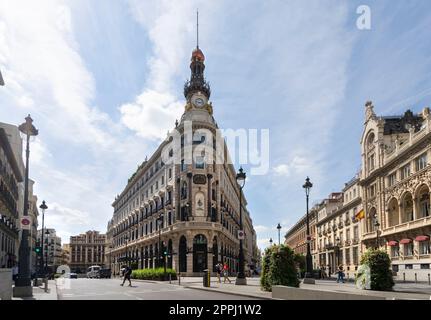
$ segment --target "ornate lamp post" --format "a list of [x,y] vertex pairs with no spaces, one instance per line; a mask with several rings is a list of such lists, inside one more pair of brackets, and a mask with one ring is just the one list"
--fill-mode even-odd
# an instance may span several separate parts
[[281,226],[279,222],[277,226],[278,232],[278,244],[280,245],[281,244],[280,237],[280,231],[282,227]]
[[127,246],[129,238],[127,234],[126,234],[124,238],[125,242],[126,259],[126,263],[128,267],[129,266],[129,262],[128,255]]
[[164,216],[162,212],[157,220],[159,230],[158,249],[157,263],[157,267],[161,267],[160,266],[162,258],[161,243],[161,231],[163,224],[163,218]]
[[270,242],[270,246],[272,246],[273,243],[273,239],[271,237],[269,241]]
[[315,283],[314,278],[312,278],[312,262],[311,249],[310,245],[311,239],[309,224],[309,199],[310,189],[311,189],[313,185],[310,181],[309,177],[307,177],[305,183],[303,186],[304,190],[305,188],[306,200],[306,235],[307,243],[306,264],[306,270],[304,279],[304,283],[308,283],[313,284]]
[[337,235],[337,238],[335,239],[336,243],[335,242],[336,247],[335,245],[337,252],[336,250],[337,256],[336,255],[337,260],[337,263],[335,267],[335,270],[338,270],[338,266],[340,265],[340,246],[341,244],[340,239]]
[[48,230],[46,229],[45,233],[47,242],[47,250],[45,254],[45,273],[44,273],[46,276],[48,269],[48,248],[49,244],[48,239],[49,234],[50,234]]
[[44,260],[44,214],[46,209],[48,209],[48,207],[45,202],[44,199],[39,207],[42,211],[42,221],[41,240],[41,254],[39,268],[39,276],[41,277],[43,276]]
[[[247,284],[244,272],[244,259],[243,244],[243,240],[241,236],[240,240],[239,257],[239,269],[236,280],[235,284],[238,285],[245,285]],[[240,221],[240,232],[244,233],[243,229],[242,212],[242,190],[245,184],[246,176],[246,174],[241,167],[238,172],[236,176],[237,183],[239,184],[240,188],[239,199]]]
[[374,225],[376,228],[376,249],[379,249],[379,230],[380,224],[377,218],[377,214],[374,215],[375,220]]
[[[19,269],[18,278],[15,284],[14,291],[14,297],[28,297],[32,296],[32,291],[30,271],[30,251],[28,237],[29,239],[29,230],[24,229],[22,232],[22,236],[19,251]],[[23,216],[27,218],[29,209],[28,198],[29,189],[28,191],[29,177],[29,147],[30,137],[38,135],[38,130],[32,125],[33,121],[29,114],[25,119],[27,121],[19,126],[19,130],[26,135],[26,160],[25,175],[24,198],[24,207]]]

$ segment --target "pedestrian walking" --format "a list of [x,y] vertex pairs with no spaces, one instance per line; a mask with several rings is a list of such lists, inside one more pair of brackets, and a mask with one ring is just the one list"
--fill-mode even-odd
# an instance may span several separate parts
[[216,266],[217,276],[219,283],[221,283],[221,276],[223,272],[223,264],[219,262]]
[[340,265],[338,269],[338,273],[337,282],[338,284],[341,280],[342,283],[344,283],[344,271],[342,265]]
[[225,263],[223,267],[223,275],[224,279],[223,283],[226,283],[226,280],[230,281],[229,282],[230,284],[231,282],[231,280],[230,280],[228,275],[229,275],[228,269],[228,265]]
[[129,281],[129,285],[130,287],[132,286],[131,281],[131,277],[132,269],[128,266],[126,266],[124,272],[124,276],[123,283],[121,285],[122,287],[127,279]]
[[13,281],[15,282],[17,280],[18,274],[18,268],[17,264],[15,264],[12,269]]

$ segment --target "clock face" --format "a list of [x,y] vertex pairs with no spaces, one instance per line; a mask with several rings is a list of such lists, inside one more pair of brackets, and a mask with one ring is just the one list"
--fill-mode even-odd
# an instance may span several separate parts
[[202,107],[204,106],[206,102],[204,98],[200,96],[193,98],[193,104],[197,107]]

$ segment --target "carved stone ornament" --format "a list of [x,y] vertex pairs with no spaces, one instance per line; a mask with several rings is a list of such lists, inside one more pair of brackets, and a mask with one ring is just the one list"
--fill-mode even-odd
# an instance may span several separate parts
[[206,176],[202,174],[197,174],[193,176],[193,183],[198,184],[204,184],[202,185],[206,184],[207,180]]

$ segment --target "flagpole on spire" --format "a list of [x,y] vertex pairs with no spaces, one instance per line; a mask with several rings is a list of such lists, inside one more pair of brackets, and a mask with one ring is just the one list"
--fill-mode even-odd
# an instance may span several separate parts
[[198,24],[199,17],[198,8],[197,10],[197,30],[196,28],[197,34],[197,48],[199,48],[199,22]]

